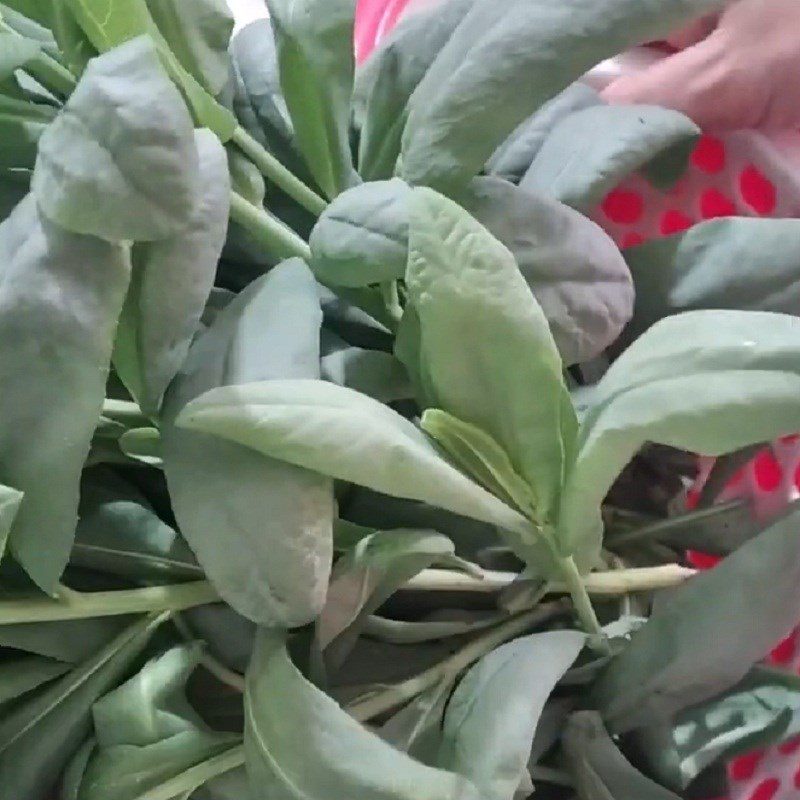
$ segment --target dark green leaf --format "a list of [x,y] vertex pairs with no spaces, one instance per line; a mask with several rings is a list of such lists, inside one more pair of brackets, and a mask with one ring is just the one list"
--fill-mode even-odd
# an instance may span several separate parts
[[576,779],[578,797],[582,800],[679,800],[678,796],[643,775],[627,761],[605,729],[600,715],[589,711],[574,713],[568,721],[563,738],[563,745]]
[[552,519],[577,424],[562,374],[562,363],[543,313],[521,275],[512,254],[484,228],[455,203],[427,189],[415,189],[411,204],[410,246],[407,279],[409,300],[419,321],[419,372],[429,405],[443,409],[455,417],[485,430],[506,450],[516,471],[532,486],[536,504],[536,519],[542,522]]
[[238,614],[225,604],[211,604],[188,610],[182,615],[195,634],[207,644],[210,653],[224,664],[237,672],[242,673],[246,671],[254,645],[256,630],[255,623]]
[[78,800],[132,800],[169,779],[229,748],[237,739],[236,735],[214,732],[208,728],[189,704],[185,695],[185,684],[200,659],[200,648],[196,644],[176,647],[147,663],[138,674],[94,704],[93,713],[97,747],[89,762],[78,793]]
[[485,657],[466,674],[448,702],[442,729],[442,746],[436,764],[464,776],[477,786],[483,800],[509,800],[517,789],[527,766],[536,727],[546,701],[558,681],[572,664],[585,644],[585,634],[573,631],[555,631],[528,636],[501,646]]
[[100,468],[85,472],[81,489],[80,520],[77,528],[75,544],[71,558],[72,564],[138,580],[158,580],[166,582],[174,580],[201,579],[203,575],[187,545],[172,528],[160,520],[147,501],[134,486],[119,478],[110,470]]
[[[31,170],[35,164],[38,142],[48,125],[56,116],[56,110],[51,107],[0,94],[0,168],[12,170]],[[18,172],[18,181],[22,183],[21,177]]]
[[0,263],[4,279],[0,291],[0,339],[5,345],[0,357],[0,381],[5,387],[2,404],[3,431],[0,435],[0,476],[4,482],[25,493],[9,538],[10,551],[41,587],[52,593],[67,561],[74,534],[80,474],[101,409],[115,327],[131,272],[125,250],[101,241],[63,231],[40,217],[33,195],[28,197],[0,227]]
[[554,128],[565,118],[573,113],[601,103],[596,91],[582,82],[576,82],[549,101],[522,123],[494,153],[487,164],[488,173],[516,183],[520,181],[530,166]]
[[797,314],[800,305],[800,283],[796,277],[800,260],[800,221],[785,219],[741,219],[714,220],[700,224],[685,233],[652,242],[626,251],[625,256],[633,275],[636,288],[636,300],[633,319],[624,335],[625,341],[630,341],[664,316],[688,310],[707,308],[751,309]]
[[2,704],[17,698],[62,675],[70,669],[70,665],[44,657],[32,655],[28,655],[0,662],[0,710],[2,710]]
[[228,79],[230,64],[227,52],[235,21],[225,0],[194,0],[188,3],[183,0],[145,0],[156,25],[184,69],[192,75],[211,96],[218,95]]
[[413,184],[423,184],[450,191],[463,188],[481,169],[498,146],[525,119],[596,64],[640,42],[658,38],[718,5],[717,0],[581,0],[554,5],[550,0],[513,0],[499,8],[494,0],[478,0],[443,48],[413,95],[403,138],[401,175]]
[[800,515],[796,512],[783,518],[728,557],[716,568],[700,575],[672,592],[667,603],[657,604],[649,621],[633,635],[630,645],[613,660],[594,688],[593,699],[614,731],[627,730],[661,719],[670,719],[676,712],[712,697],[736,684],[771,647],[792,629],[800,612],[800,563],[796,531]]
[[348,797],[381,800],[476,800],[480,795],[472,784],[463,777],[420,764],[363,728],[332,700],[306,681],[290,659],[281,636],[261,630],[254,657],[247,674],[245,748],[248,772],[254,797],[261,799],[280,797],[289,800],[328,800]]
[[323,605],[332,555],[332,490],[330,481],[314,473],[273,460],[244,447],[196,432],[172,427],[171,422],[187,402],[218,385],[238,395],[241,383],[282,377],[313,378],[319,375],[319,330],[322,317],[312,275],[302,261],[292,259],[250,285],[218,315],[212,326],[198,337],[183,368],[166,396],[162,434],[164,466],[179,527],[224,599],[241,614],[262,624],[302,625],[314,617]]
[[277,47],[281,86],[294,126],[297,143],[315,180],[325,194],[331,199],[358,180],[353,168],[349,140],[350,103],[354,74],[353,33],[355,0],[267,0]]
[[153,632],[165,620],[163,616],[144,618],[125,630],[101,651],[3,717],[0,723],[0,777],[4,791],[16,800],[39,800],[52,785],[77,747],[87,736],[91,728],[91,708],[96,700],[115,686],[144,648]]
[[75,753],[65,770],[61,782],[61,786],[59,794],[59,800],[78,800],[81,783],[89,760],[94,750],[96,743],[94,739],[90,738],[85,741]]
[[368,60],[357,73],[355,91],[365,104],[365,113],[359,145],[359,172],[363,179],[372,181],[390,178],[394,173],[401,146],[401,139],[407,116],[409,99],[439,53],[473,4],[474,0],[449,0],[421,13],[414,13],[404,19],[384,38]]
[[217,265],[227,233],[231,186],[224,148],[208,129],[194,132],[201,175],[199,201],[187,226],[169,238],[137,245],[133,250],[133,273],[117,336],[115,369],[145,413],[156,416],[165,390],[184,362],[213,285]]
[[440,456],[424,434],[410,422],[389,408],[364,395],[323,381],[287,380],[212,390],[188,405],[178,419],[179,426],[220,436],[275,458],[389,494],[416,499],[505,527],[523,537],[531,535],[531,530],[524,518],[467,478]]
[[[521,188],[551,196],[583,212],[588,212],[613,188],[625,178],[667,151],[683,153],[685,165],[701,131],[690,119],[675,111],[654,106],[611,106],[599,105],[575,112],[556,124],[521,181]],[[681,175],[680,162],[675,158],[675,179]]]
[[191,222],[201,194],[198,161],[191,119],[180,96],[162,68],[152,42],[143,36],[91,61],[78,86],[56,121],[42,135],[32,187],[45,214],[67,229],[113,241],[154,240],[172,236]]

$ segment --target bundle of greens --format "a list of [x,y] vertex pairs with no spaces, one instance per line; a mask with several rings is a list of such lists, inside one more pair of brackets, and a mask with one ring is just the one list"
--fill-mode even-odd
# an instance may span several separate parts
[[[0,792],[1,800],[518,800],[526,797],[637,800],[711,796],[721,790],[725,758],[800,733],[800,679],[758,663],[800,617],[800,546],[797,510],[765,524],[744,504],[715,502],[729,475],[757,444],[800,429],[800,321],[796,320],[800,221],[729,219],[622,254],[584,213],[620,179],[638,169],[661,186],[678,179],[699,132],[685,116],[655,107],[607,108],[578,78],[600,60],[715,7],[711,0],[452,0],[431,13],[408,18],[358,71],[352,55],[353,0],[268,0],[271,17],[236,34],[223,0],[4,0],[0,7]],[[694,471],[693,452],[720,457],[694,511],[680,509]],[[682,563],[687,547],[727,556],[716,569],[698,576]]]

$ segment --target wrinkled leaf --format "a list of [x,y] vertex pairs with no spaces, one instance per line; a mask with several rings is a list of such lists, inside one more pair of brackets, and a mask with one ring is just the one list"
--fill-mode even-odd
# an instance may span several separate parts
[[238,738],[234,735],[214,732],[203,723],[185,697],[185,683],[199,662],[200,652],[198,645],[183,645],[174,648],[147,663],[138,674],[94,704],[93,713],[97,749],[90,759],[80,787],[78,800],[104,800],[112,796],[117,800],[132,800],[150,789],[225,750]]
[[796,531],[800,515],[795,512],[783,518],[729,556],[714,569],[700,574],[671,593],[668,603],[657,604],[647,623],[634,633],[629,646],[615,657],[594,687],[592,699],[614,731],[628,730],[662,719],[669,719],[678,711],[708,699],[733,686],[743,678],[754,664],[794,627],[800,607],[800,563]]
[[487,163],[487,172],[515,183],[520,181],[531,165],[545,141],[557,125],[565,118],[575,112],[597,105],[601,102],[596,90],[581,82],[575,82],[549,101],[522,123],[517,128],[495,152]]
[[419,429],[391,409],[364,395],[323,381],[289,380],[266,382],[212,390],[188,405],[177,420],[178,426],[219,436],[281,460],[388,494],[416,499],[530,535],[530,529],[522,517],[467,478],[441,457]]
[[643,41],[654,40],[719,5],[717,0],[579,0],[553,5],[552,0],[512,0],[499,9],[495,0],[478,0],[443,48],[413,95],[403,136],[402,174],[411,184],[423,184],[446,191],[463,188],[482,168],[494,151],[525,119],[596,64]]
[[197,338],[165,401],[162,431],[164,467],[179,527],[222,597],[240,613],[261,624],[303,625],[322,608],[332,555],[331,530],[333,514],[331,482],[314,473],[264,457],[251,449],[196,432],[173,427],[171,422],[187,402],[216,386],[238,395],[241,382],[279,378],[313,378],[319,374],[319,333],[321,316],[313,278],[303,262],[296,260],[285,262],[251,285],[219,313],[212,326]]
[[148,241],[171,236],[191,222],[199,199],[200,185],[197,154],[191,120],[179,94],[164,72],[152,42],[142,36],[91,61],[78,85],[58,118],[42,135],[32,187],[45,214],[66,229],[112,241]]
[[225,152],[217,138],[207,129],[194,132],[201,179],[197,206],[188,225],[171,237],[135,246],[133,250],[133,273],[118,331],[114,367],[145,413],[157,415],[163,393],[184,362],[209,296],[227,231],[231,188]]
[[325,194],[331,199],[358,180],[352,164],[349,141],[350,102],[353,84],[354,58],[352,42],[355,8],[354,0],[267,0],[277,48],[281,87],[293,122],[297,143],[315,180]]
[[145,646],[156,628],[163,622],[165,616],[144,618],[126,629],[103,649],[23,704],[17,706],[0,721],[0,776],[4,790],[17,800],[39,800],[53,783],[77,747],[87,736],[91,728],[91,707],[98,698],[114,687]]
[[562,374],[562,363],[541,309],[530,292],[510,252],[456,204],[429,190],[415,189],[412,202],[407,283],[409,300],[419,321],[419,372],[428,403],[486,431],[506,450],[516,471],[533,487],[538,521],[548,521],[554,511],[577,424]]
[[589,710],[572,714],[567,724],[563,739],[564,748],[576,779],[578,797],[582,800],[679,800],[678,796],[644,776],[627,761],[605,729],[599,715]]
[[[570,114],[553,128],[519,184],[524,189],[551,196],[579,210],[587,212],[600,202],[607,192],[627,177],[659,156],[681,152],[684,167],[701,132],[690,119],[676,111],[655,106],[613,106],[599,105]],[[681,160],[674,156],[674,178],[679,177]]]
[[170,48],[186,71],[192,74],[211,96],[219,95],[228,78],[230,64],[227,52],[235,21],[225,0],[194,0],[188,3],[183,0],[145,0],[157,27],[168,43]]
[[56,228],[39,215],[34,197],[28,196],[0,226],[0,339],[5,345],[0,357],[0,381],[6,387],[2,395],[3,430],[0,436],[0,479],[25,494],[10,533],[9,546],[13,555],[43,589],[52,593],[67,561],[76,525],[80,474],[102,406],[115,327],[129,279],[129,262],[124,249]]

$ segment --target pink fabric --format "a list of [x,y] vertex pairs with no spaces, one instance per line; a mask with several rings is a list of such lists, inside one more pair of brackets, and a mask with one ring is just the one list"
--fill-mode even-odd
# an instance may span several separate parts
[[[633,176],[609,193],[591,216],[624,248],[684,230],[702,221],[723,216],[776,217],[800,217],[800,130],[761,132],[743,130],[704,134],[693,153],[686,175],[669,191],[658,191],[641,176]],[[742,470],[722,494],[723,501],[739,497],[751,497],[758,515],[767,520],[800,496],[800,436],[790,436],[773,443]],[[730,800],[800,800],[800,738],[782,745],[736,759],[729,765]],[[359,0],[356,23],[356,51],[361,63],[402,16],[422,4],[431,4],[437,0]],[[767,661],[786,669],[800,672],[800,627],[775,646]],[[687,506],[692,507],[713,464],[713,459],[701,458],[699,479],[687,494]],[[709,32],[714,22],[706,20],[678,36],[681,45],[690,45]],[[620,80],[606,96],[619,100],[625,92],[636,93],[644,84]],[[718,559],[699,553],[688,553],[689,560],[699,568],[712,568]],[[785,12],[786,0],[747,0],[752,4],[776,2]],[[797,38],[796,28],[788,29]]]

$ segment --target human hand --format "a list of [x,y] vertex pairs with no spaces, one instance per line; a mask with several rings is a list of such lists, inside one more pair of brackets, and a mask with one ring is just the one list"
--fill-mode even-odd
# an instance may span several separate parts
[[719,16],[705,18],[671,39],[670,44],[685,48],[639,74],[619,78],[601,93],[608,102],[621,104],[640,103],[659,105],[683,112],[705,129],[788,129],[800,126],[800,0],[733,0]]

